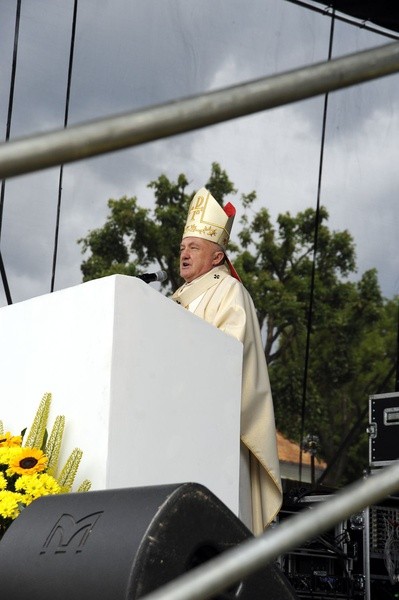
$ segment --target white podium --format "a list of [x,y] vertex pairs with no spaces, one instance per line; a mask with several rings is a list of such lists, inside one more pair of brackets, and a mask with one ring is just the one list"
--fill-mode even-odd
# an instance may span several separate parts
[[39,297],[0,309],[0,417],[6,430],[16,434],[30,425],[43,394],[50,391],[53,397],[49,427],[58,414],[66,416],[66,430],[63,441],[62,461],[76,445],[84,451],[75,484],[86,478],[92,480],[92,489],[107,489],[192,481],[203,484],[219,497],[234,513],[238,515],[239,474],[240,404],[242,347],[240,343],[180,307],[150,286],[135,278],[116,275]]

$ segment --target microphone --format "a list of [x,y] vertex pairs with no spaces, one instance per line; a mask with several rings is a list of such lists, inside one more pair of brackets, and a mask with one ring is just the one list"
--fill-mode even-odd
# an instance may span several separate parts
[[145,273],[140,275],[136,275],[136,277],[140,279],[146,283],[155,282],[161,282],[165,281],[167,277],[167,273],[163,270],[160,270],[154,273]]

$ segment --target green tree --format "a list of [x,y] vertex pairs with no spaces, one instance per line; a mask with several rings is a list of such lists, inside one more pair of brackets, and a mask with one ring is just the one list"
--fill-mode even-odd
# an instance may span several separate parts
[[[317,212],[310,207],[296,215],[280,214],[274,227],[266,208],[255,210],[256,192],[241,195],[242,216],[235,244],[231,244],[229,254],[254,300],[264,341],[265,355],[269,366],[278,428],[290,438],[300,442],[302,433],[312,433],[320,438],[320,456],[335,466],[327,482],[334,485],[361,476],[361,470],[367,463],[365,424],[368,394],[393,390],[393,366],[395,362],[396,300],[387,301],[382,298],[375,270],[366,271],[357,282],[352,280],[356,269],[354,243],[349,231],[331,231],[327,225],[329,212],[323,207]],[[150,268],[166,270],[169,278],[162,285],[164,292],[169,293],[181,284],[178,265],[178,250],[189,204],[194,192],[187,192],[188,179],[181,173],[174,183],[164,175],[149,184],[155,195],[154,210],[141,208],[136,197],[108,201],[110,212],[103,227],[92,231],[79,241],[87,257],[81,265],[84,281],[116,273],[135,275]],[[213,163],[206,186],[221,204],[237,191],[219,163]],[[337,459],[337,453],[347,437],[348,443]],[[363,420],[364,428],[354,426]],[[349,453],[352,461],[345,460]]]

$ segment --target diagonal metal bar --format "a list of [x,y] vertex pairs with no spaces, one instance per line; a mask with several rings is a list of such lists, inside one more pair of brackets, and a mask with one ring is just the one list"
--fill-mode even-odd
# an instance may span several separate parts
[[248,540],[155,591],[145,596],[145,600],[203,600],[211,597],[243,579],[247,575],[260,569],[266,564],[307,540],[341,522],[368,506],[376,503],[399,489],[399,460],[396,463],[381,470],[367,479],[359,481],[346,487],[330,499],[311,509],[285,520],[281,525],[267,531],[260,537]]
[[399,41],[391,44],[280,74],[201,95],[116,116],[105,118],[68,128],[17,140],[0,145],[0,178],[6,178],[130,147],[258,112],[357,84],[394,73],[399,71]]

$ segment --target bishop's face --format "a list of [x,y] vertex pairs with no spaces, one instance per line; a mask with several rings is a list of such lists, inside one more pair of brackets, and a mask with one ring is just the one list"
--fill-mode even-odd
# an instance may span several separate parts
[[208,272],[215,266],[222,262],[224,254],[220,247],[215,243],[202,238],[192,237],[185,237],[182,241],[180,247],[180,276],[188,283]]

